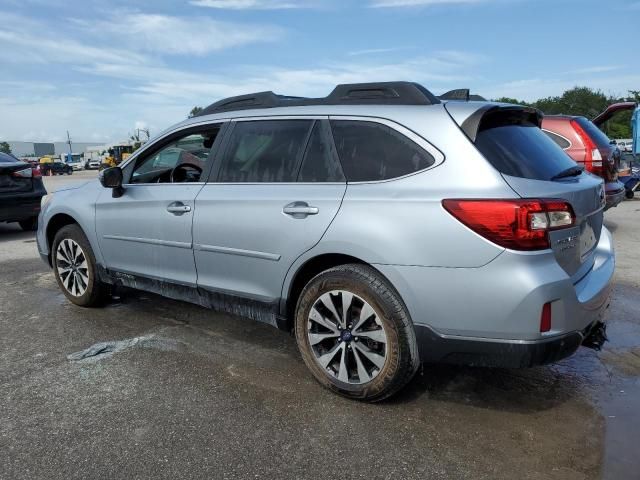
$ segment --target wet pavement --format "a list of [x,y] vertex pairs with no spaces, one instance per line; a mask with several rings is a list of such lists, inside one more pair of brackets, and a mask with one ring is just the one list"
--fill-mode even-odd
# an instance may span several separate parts
[[614,297],[608,315],[610,341],[601,353],[581,348],[575,356],[556,365],[524,370],[512,370],[427,366],[401,394],[382,404],[370,405],[342,399],[321,388],[305,369],[291,336],[264,325],[148,294],[126,291],[105,309],[89,310],[70,305],[59,291],[50,270],[37,258],[34,235],[0,224],[0,478],[231,478],[331,478],[582,479],[640,479],[640,205],[637,199],[606,213],[607,223],[614,232],[618,258]]

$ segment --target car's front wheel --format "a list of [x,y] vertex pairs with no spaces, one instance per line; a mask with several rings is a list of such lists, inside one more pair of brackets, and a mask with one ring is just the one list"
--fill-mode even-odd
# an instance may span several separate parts
[[377,271],[365,265],[351,264],[336,267],[325,271],[313,278],[305,287],[298,300],[295,327],[297,343],[305,363],[319,382],[330,389],[347,397],[369,401],[380,401],[394,394],[409,382],[417,370],[419,362],[414,329],[405,306],[396,291]]
[[52,262],[55,276],[59,286],[67,298],[74,304],[85,307],[101,306],[108,297],[109,286],[101,281],[98,274],[96,260],[88,240],[80,227],[75,224],[62,227],[54,237],[52,248]]

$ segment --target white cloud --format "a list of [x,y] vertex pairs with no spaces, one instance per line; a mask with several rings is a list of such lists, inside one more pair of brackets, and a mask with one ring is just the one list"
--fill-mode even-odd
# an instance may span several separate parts
[[406,47],[391,47],[389,48],[376,48],[357,50],[348,52],[347,55],[351,56],[374,55],[379,54],[395,52],[409,49]]
[[624,67],[617,65],[604,65],[600,66],[594,66],[586,67],[569,71],[564,74],[572,75],[593,74],[602,73],[606,73],[622,69]]
[[262,43],[277,40],[283,36],[283,30],[274,26],[217,21],[205,16],[183,17],[134,12],[116,12],[113,16],[101,21],[74,20],[76,24],[84,28],[86,32],[103,38],[107,36],[114,43],[121,43],[129,49],[164,54],[183,54],[204,55],[217,51],[253,43]]
[[614,96],[625,96],[630,85],[640,85],[640,74],[618,75],[597,75],[574,78],[567,78],[563,76],[523,79],[510,81],[500,84],[491,83],[485,87],[477,86],[478,93],[488,98],[510,97],[529,101],[533,101],[550,96],[560,95],[565,91],[578,86],[587,86],[592,89],[601,90],[606,94]]
[[398,7],[406,7],[429,6],[441,5],[464,4],[469,4],[486,3],[492,0],[372,0],[371,5],[370,6],[375,8]]
[[259,10],[277,10],[303,8],[310,6],[309,4],[298,1],[276,0],[193,0],[188,3],[197,6],[219,9],[240,10],[252,9]]

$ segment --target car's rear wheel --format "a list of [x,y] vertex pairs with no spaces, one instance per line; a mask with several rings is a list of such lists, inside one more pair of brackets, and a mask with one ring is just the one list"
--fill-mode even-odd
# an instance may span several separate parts
[[59,286],[67,298],[74,304],[85,307],[101,306],[108,297],[109,289],[108,285],[100,281],[94,254],[88,241],[81,228],[75,224],[64,226],[58,231],[54,238],[52,249],[52,260],[55,276]]
[[626,189],[625,195],[627,199],[633,199],[635,195],[635,192],[633,190],[629,189],[627,191]]
[[22,220],[18,222],[23,231],[35,231],[37,230],[38,218],[36,217],[31,217],[31,218],[23,220]]
[[305,287],[298,300],[295,326],[297,343],[306,365],[321,384],[346,397],[369,401],[380,401],[394,394],[410,381],[418,368],[419,362],[414,330],[405,306],[392,286],[373,268],[358,263],[332,268],[314,277]]

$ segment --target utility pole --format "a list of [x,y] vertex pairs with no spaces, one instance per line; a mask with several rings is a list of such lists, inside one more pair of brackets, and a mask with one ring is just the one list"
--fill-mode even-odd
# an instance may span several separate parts
[[140,132],[141,132],[145,133],[147,141],[149,140],[150,136],[150,134],[149,129],[143,129],[138,128],[136,129],[137,135],[136,135],[139,141],[140,141]]
[[67,131],[67,142],[69,150],[69,155],[68,160],[71,161],[73,157],[72,156],[72,143],[70,137],[69,131]]

